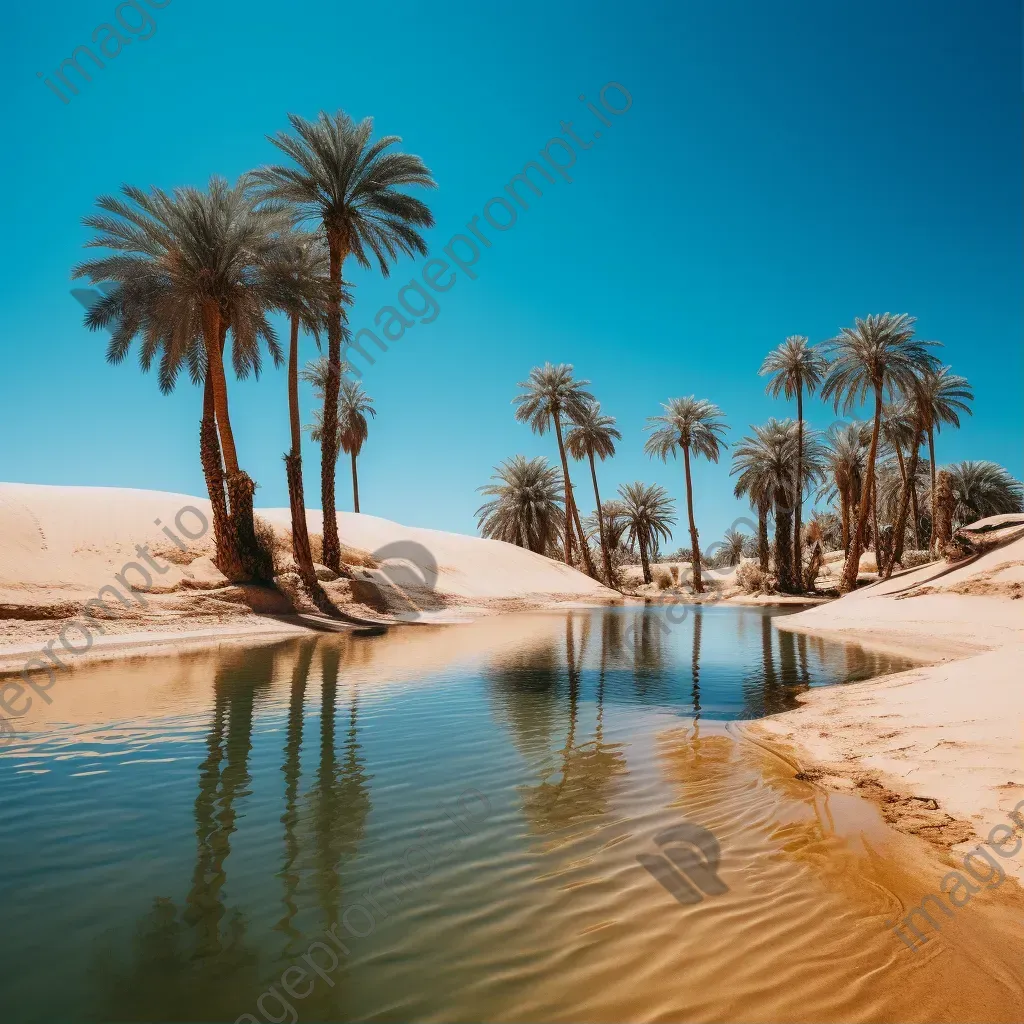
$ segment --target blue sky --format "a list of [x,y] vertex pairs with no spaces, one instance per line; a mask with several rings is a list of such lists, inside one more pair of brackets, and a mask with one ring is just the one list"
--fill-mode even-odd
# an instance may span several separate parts
[[[8,198],[3,264],[6,362],[0,390],[0,480],[204,491],[197,446],[200,393],[185,383],[165,398],[133,360],[113,368],[103,361],[106,336],[85,332],[69,278],[87,234],[80,222],[98,196],[121,186],[203,184],[212,172],[232,177],[275,157],[266,135],[286,126],[286,113],[341,109],[375,124],[425,159],[440,187],[428,196],[438,224],[427,239],[437,252],[555,135],[563,119],[593,147],[579,153],[570,183],[557,179],[481,254],[473,281],[460,274],[433,322],[412,327],[363,377],[379,411],[360,462],[362,510],[410,524],[473,532],[479,493],[498,461],[517,453],[554,456],[553,440],[514,422],[511,399],[533,364],[571,362],[624,432],[619,455],[600,470],[604,496],[631,479],[661,482],[683,505],[682,467],[651,462],[642,452],[644,422],[668,397],[697,394],[722,406],[736,441],[752,424],[792,410],[766,397],[756,372],[765,353],[792,333],[822,341],[859,315],[890,310],[918,316],[921,335],[945,342],[942,357],[976,386],[976,415],[960,430],[939,436],[939,459],[992,458],[1022,476],[1021,237],[1021,22],[1018,2],[743,2],[567,5],[524,0],[510,7],[463,2],[374,5],[168,2],[149,12],[153,21],[65,105],[40,80],[114,15],[113,0],[53,0],[44,6],[16,5],[1,92],[10,148],[0,171]],[[288,444],[284,373],[270,368],[260,380],[230,384],[241,464],[259,481],[258,505],[288,505],[282,455]],[[695,467],[695,507],[702,540],[709,543],[746,509],[734,501],[726,462]],[[357,291],[354,325],[367,324],[425,262],[402,260],[387,280],[346,267]],[[633,106],[605,128],[586,109],[609,81],[623,83]],[[318,449],[306,447],[307,500],[318,500]],[[820,427],[837,417],[814,399],[806,413]],[[349,476],[340,467],[340,507],[350,507]],[[589,496],[582,466],[576,491]]]

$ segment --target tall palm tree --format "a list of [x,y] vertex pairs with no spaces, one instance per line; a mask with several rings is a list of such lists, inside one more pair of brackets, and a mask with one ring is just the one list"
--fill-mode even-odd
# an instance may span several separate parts
[[552,467],[544,457],[528,459],[520,454],[495,467],[494,483],[478,488],[483,495],[494,497],[477,510],[478,526],[483,536],[521,546],[540,554],[552,554],[556,550],[559,534],[564,530],[564,514],[561,504],[564,500],[562,481],[556,468]]
[[352,255],[359,266],[369,269],[375,260],[383,276],[389,275],[389,264],[400,255],[426,254],[427,246],[418,229],[433,227],[433,215],[424,203],[401,190],[408,186],[437,187],[432,175],[419,156],[387,151],[402,139],[388,135],[372,143],[373,121],[368,118],[358,123],[341,110],[332,115],[322,110],[314,122],[293,114],[287,115],[294,134],[279,132],[269,140],[292,161],[294,165],[273,165],[254,172],[266,198],[291,204],[303,220],[317,224],[328,246],[330,291],[327,322],[329,371],[325,389],[324,422],[326,443],[322,447],[321,483],[324,524],[324,563],[335,572],[342,573],[335,503],[335,469],[337,458],[337,414],[341,375],[342,317],[342,273],[345,260]]
[[954,503],[953,508],[952,528],[957,529],[978,520],[992,516],[1024,511],[1024,485],[1013,477],[1005,468],[994,462],[967,460],[946,466],[943,471],[948,474]]
[[838,336],[826,342],[827,349],[834,357],[829,374],[822,389],[822,398],[833,400],[835,409],[842,407],[847,412],[870,396],[874,397],[874,414],[864,482],[850,549],[841,581],[841,590],[848,593],[856,587],[865,529],[874,488],[875,468],[885,392],[892,397],[910,394],[923,373],[935,365],[937,361],[927,348],[939,343],[917,340],[914,335],[915,319],[909,315],[884,313],[856,319],[853,327],[844,327]]
[[566,446],[570,455],[577,460],[588,457],[594,489],[596,506],[595,514],[597,521],[606,580],[610,587],[612,583],[612,572],[594,459],[596,454],[602,460],[615,454],[615,441],[621,440],[621,433],[614,425],[616,421],[613,417],[601,414],[599,403],[593,402],[566,435]]
[[565,565],[572,565],[573,524],[575,524],[582,558],[589,574],[596,577],[574,499],[562,429],[563,414],[574,422],[584,419],[595,397],[584,388],[591,382],[573,378],[573,365],[545,363],[544,367],[533,367],[527,380],[517,383],[525,392],[513,398],[516,421],[528,423],[535,433],[542,435],[552,426],[556,436],[563,473],[566,506],[564,544]]
[[682,449],[685,471],[686,493],[691,543],[694,593],[703,593],[698,533],[694,518],[690,461],[692,457],[702,456],[715,463],[725,446],[722,436],[727,428],[723,421],[723,412],[710,401],[689,396],[670,400],[662,406],[665,411],[662,415],[650,417],[647,429],[654,429],[645,444],[645,452],[666,461]]
[[[188,362],[193,379],[204,377],[209,384],[200,444],[215,517],[228,505],[232,528],[220,531],[234,542],[224,545],[225,573],[234,578],[266,577],[268,568],[256,542],[253,507],[254,481],[240,468],[230,419],[224,358],[228,328],[232,336],[232,361],[238,377],[260,370],[259,341],[264,340],[276,364],[281,363],[281,350],[266,315],[269,307],[264,270],[276,257],[279,236],[290,228],[290,215],[277,203],[258,204],[249,176],[242,176],[235,186],[214,175],[206,193],[188,186],[169,193],[155,188],[147,192],[129,185],[122,188],[124,199],[102,195],[96,202],[103,213],[87,216],[82,223],[98,232],[85,246],[112,250],[112,254],[82,262],[71,275],[119,285],[86,316],[88,326],[102,326],[104,318],[119,320],[111,350],[124,356],[134,336],[141,333],[148,358],[163,348],[162,373],[172,378],[176,367]],[[215,467],[223,456],[223,480]],[[216,490],[226,485],[226,500]]]
[[936,486],[935,434],[944,423],[960,428],[959,414],[972,415],[969,404],[974,398],[972,387],[966,378],[953,374],[949,365],[923,373],[919,388],[919,402],[924,421],[924,429],[927,436],[929,453],[932,503],[931,508],[931,536],[928,550],[933,550],[935,545],[937,513],[935,504]]
[[797,567],[802,566],[802,506],[805,484],[803,469],[803,430],[804,426],[803,407],[803,394],[813,395],[822,382],[828,367],[827,360],[804,336],[790,336],[766,357],[759,371],[760,376],[771,375],[765,392],[773,398],[783,394],[788,399],[796,398],[797,406],[798,440],[796,478],[796,501],[794,515],[794,562]]
[[671,536],[671,528],[676,522],[674,503],[664,488],[656,484],[647,485],[639,482],[619,486],[618,491],[621,502],[621,518],[625,525],[624,536],[627,542],[639,549],[644,582],[650,584],[652,580],[649,558],[649,552],[656,548],[661,539],[668,540]]
[[299,334],[302,329],[318,340],[325,323],[328,288],[326,248],[321,239],[308,233],[296,231],[282,238],[277,258],[267,270],[269,296],[274,308],[288,317],[290,327],[287,379],[291,447],[284,457],[289,493],[292,533],[292,552],[299,575],[308,593],[319,609],[327,614],[337,615],[337,611],[323,590],[315,572],[307,525],[302,476],[301,431],[298,388]]

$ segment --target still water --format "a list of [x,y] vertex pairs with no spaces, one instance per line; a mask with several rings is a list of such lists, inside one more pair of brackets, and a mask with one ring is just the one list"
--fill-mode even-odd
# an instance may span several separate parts
[[[765,610],[711,607],[669,625],[663,608],[620,608],[502,616],[465,626],[413,626],[376,638],[325,637],[242,644],[83,668],[63,683],[44,719],[23,721],[23,737],[0,755],[0,1020],[29,1024],[60,1021],[845,1020],[1011,1019],[1021,992],[995,955],[970,968],[949,993],[940,954],[915,955],[893,938],[885,922],[932,888],[943,869],[887,830],[870,806],[797,780],[792,766],[749,739],[733,721],[784,711],[810,686],[842,684],[908,666],[894,659],[777,630]],[[690,906],[676,900],[638,861],[658,831],[682,821],[709,831],[720,846],[720,887]],[[975,931],[932,944],[945,956],[990,939],[1006,922],[981,910],[962,927]]]

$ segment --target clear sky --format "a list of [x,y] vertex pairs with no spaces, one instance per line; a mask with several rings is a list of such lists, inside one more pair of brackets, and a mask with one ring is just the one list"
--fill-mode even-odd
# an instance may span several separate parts
[[[114,368],[104,362],[105,337],[84,331],[68,271],[83,255],[81,217],[123,182],[168,188],[246,171],[276,156],[265,136],[286,126],[286,114],[345,109],[422,155],[440,185],[429,197],[437,222],[427,241],[438,252],[559,130],[563,119],[592,147],[579,152],[570,183],[558,179],[482,251],[472,280],[460,273],[432,323],[416,323],[363,376],[379,412],[360,462],[362,510],[415,525],[473,532],[479,493],[496,463],[516,453],[555,455],[554,442],[515,422],[510,401],[533,364],[571,362],[624,432],[619,455],[599,470],[605,497],[631,479],[661,482],[682,503],[682,467],[651,462],[642,452],[644,419],[670,397],[697,394],[722,406],[736,441],[752,424],[793,410],[766,397],[756,372],[765,353],[792,333],[822,341],[859,315],[887,311],[913,313],[923,336],[944,341],[943,358],[976,387],[976,414],[960,431],[940,434],[938,459],[992,458],[1022,476],[1021,19],[1018,0],[840,0],[735,0],[574,4],[522,0],[509,6],[468,1],[376,4],[162,1],[147,27],[129,4],[120,6],[132,40],[65,104],[41,80],[113,18],[114,0],[52,0],[11,6],[1,90],[8,156],[0,167],[5,194],[3,372],[0,382],[0,480],[126,486],[204,493],[198,450],[199,391],[185,382],[167,398],[133,360]],[[259,483],[258,505],[288,505],[282,454],[288,446],[285,374],[270,367],[260,380],[229,385],[241,463]],[[695,469],[695,506],[703,542],[712,541],[745,509],[733,500],[728,461]],[[356,287],[355,326],[367,324],[425,262],[402,260],[387,280],[346,267]],[[584,107],[612,80],[628,89],[633,106],[605,127]],[[306,500],[318,503],[318,448],[306,446]],[[825,427],[836,414],[812,399],[807,418]],[[351,503],[347,467],[339,467],[340,507]],[[582,466],[576,491],[589,496]]]

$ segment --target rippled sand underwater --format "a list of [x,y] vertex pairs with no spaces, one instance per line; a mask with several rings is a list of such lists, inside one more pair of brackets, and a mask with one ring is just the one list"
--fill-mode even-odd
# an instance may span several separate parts
[[[408,629],[377,638],[292,640],[93,666],[74,673],[41,719],[23,722],[24,739],[0,756],[0,829],[4,1021],[411,1021],[849,1021],[1020,1020],[1024,1015],[1023,902],[1013,883],[975,898],[917,954],[890,931],[953,865],[921,840],[891,833],[871,804],[795,779],[796,768],[746,737],[740,720],[789,708],[803,688],[904,667],[866,652],[778,632],[762,610],[709,609],[666,631],[658,608],[506,616],[465,627]],[[711,835],[717,846],[717,886],[683,847],[656,838],[682,824]],[[669,889],[642,865],[675,856],[694,867]]]

